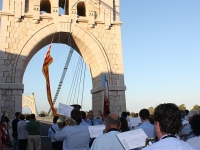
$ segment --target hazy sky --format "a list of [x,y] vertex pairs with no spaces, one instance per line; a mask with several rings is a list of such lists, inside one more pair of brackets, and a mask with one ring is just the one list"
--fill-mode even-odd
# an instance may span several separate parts
[[[136,112],[143,108],[154,107],[160,103],[169,102],[173,102],[179,105],[183,103],[186,104],[187,109],[191,109],[196,104],[200,104],[200,47],[200,0],[150,0],[121,0],[121,20],[123,24],[121,29],[122,31],[123,56],[124,60],[125,84],[127,88],[126,93],[126,97],[127,111]],[[36,96],[37,106],[39,113],[42,109],[46,111],[50,108],[46,97],[45,80],[41,71],[43,62],[48,46],[47,46],[42,49],[33,57],[28,66],[25,73],[23,82],[25,86],[24,93],[30,93],[34,92]],[[54,61],[50,67],[50,75],[52,91],[52,97],[54,97],[62,72],[65,61],[69,51],[69,47],[61,44],[58,45],[54,44],[51,51]],[[73,57],[57,102],[66,103],[73,74],[79,56],[76,53]],[[87,110],[91,109],[91,98],[90,90],[92,87],[91,78],[88,69],[86,69],[86,76],[83,105],[83,110]],[[30,111],[30,109],[25,107],[23,111]],[[80,104],[80,94],[78,102]]]

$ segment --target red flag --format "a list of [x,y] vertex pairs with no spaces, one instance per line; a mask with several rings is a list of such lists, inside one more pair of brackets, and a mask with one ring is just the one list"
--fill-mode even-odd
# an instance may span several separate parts
[[109,110],[109,91],[108,86],[108,82],[105,78],[105,90],[104,103],[104,115],[106,118],[106,113],[109,112],[110,108]]
[[50,45],[46,54],[46,56],[44,60],[43,67],[42,71],[46,79],[46,85],[47,95],[48,101],[52,110],[53,115],[56,116],[57,116],[57,114],[55,110],[53,105],[54,105],[52,101],[51,91],[50,87],[49,72],[49,68],[48,70],[49,65],[53,62],[53,59],[50,54],[51,44]]

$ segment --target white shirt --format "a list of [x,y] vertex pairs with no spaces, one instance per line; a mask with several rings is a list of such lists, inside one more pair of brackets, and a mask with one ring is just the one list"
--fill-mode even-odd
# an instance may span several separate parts
[[[54,140],[55,135],[54,130],[56,133],[56,131],[60,131],[60,129],[57,124],[53,123],[51,127],[49,128],[48,133],[48,137],[51,138],[51,142],[56,142],[55,138]],[[54,131],[52,130],[53,127]]]
[[55,138],[58,141],[63,141],[63,150],[89,150],[89,146],[90,136],[89,132],[88,127],[87,125],[77,125],[73,126],[66,126],[60,131],[56,131]]
[[196,136],[196,137],[191,138],[186,141],[188,143],[193,146],[199,150],[200,150],[200,136]]
[[197,149],[187,143],[180,140],[174,137],[167,137],[169,138],[162,139],[159,141],[149,146],[142,149],[143,150],[197,150]]
[[182,125],[185,125],[190,123],[186,120],[182,119]]
[[117,134],[121,132],[115,131],[111,131],[107,133],[100,136],[95,139],[90,150],[124,150],[123,146],[122,145],[118,139],[116,135]]
[[24,120],[20,120],[17,125],[18,139],[23,140],[24,139],[28,139],[28,133],[26,129],[26,121]]

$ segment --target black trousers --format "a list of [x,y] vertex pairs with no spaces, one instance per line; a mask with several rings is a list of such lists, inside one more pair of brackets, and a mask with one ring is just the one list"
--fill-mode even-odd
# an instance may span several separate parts
[[28,139],[18,139],[18,149],[21,150],[26,150],[27,148]]
[[62,150],[63,148],[63,141],[58,141],[56,142],[52,142],[52,146],[53,150]]

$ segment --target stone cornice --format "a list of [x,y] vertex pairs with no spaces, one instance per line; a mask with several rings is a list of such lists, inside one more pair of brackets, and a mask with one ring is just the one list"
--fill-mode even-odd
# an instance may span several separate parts
[[19,90],[23,90],[24,88],[24,84],[20,83],[0,83],[0,89],[6,89]]

